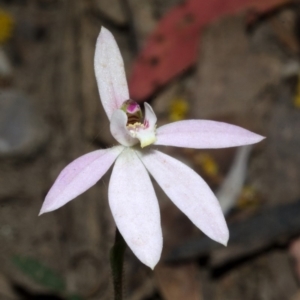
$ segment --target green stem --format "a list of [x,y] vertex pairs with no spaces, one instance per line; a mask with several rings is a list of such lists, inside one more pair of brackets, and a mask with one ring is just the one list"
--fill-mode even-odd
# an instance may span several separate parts
[[110,260],[112,272],[114,291],[114,299],[117,300],[122,300],[123,298],[123,267],[124,255],[126,248],[126,244],[122,236],[117,228],[116,229],[115,242],[113,246],[110,251]]

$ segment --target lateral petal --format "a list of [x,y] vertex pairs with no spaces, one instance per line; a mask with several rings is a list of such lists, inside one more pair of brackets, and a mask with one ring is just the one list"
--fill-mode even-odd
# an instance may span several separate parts
[[133,150],[129,148],[124,150],[122,154],[117,159],[113,169],[109,186],[109,204],[118,229],[128,245],[141,262],[153,269],[160,258],[162,247],[162,236],[160,218],[160,213],[157,199],[148,173],[144,166]]
[[228,228],[218,201],[209,187],[199,175],[191,169],[179,161],[167,155],[155,150],[150,150],[148,151],[138,152],[138,154],[145,166],[167,195],[180,210],[200,229],[208,236],[212,239],[225,245],[227,244],[229,236]]
[[163,145],[180,147],[195,148],[201,149],[206,148],[222,148],[253,144],[261,141],[264,137],[242,128],[241,127],[221,122],[205,120],[185,120],[168,124],[158,128],[156,134],[157,139],[155,143],[157,145]]
[[127,120],[127,116],[125,112],[119,109],[115,110],[111,117],[110,128],[111,133],[116,140],[121,144],[125,146],[131,146],[137,143],[138,143],[138,139],[131,136],[126,127]]
[[115,110],[120,108],[123,102],[129,98],[129,94],[123,60],[116,42],[112,34],[106,28],[102,27],[96,43],[96,48],[95,52],[94,65],[97,83],[102,104],[109,119],[114,111]]
[[144,104],[145,110],[145,120],[148,124],[150,129],[155,129],[157,121],[157,117],[152,108],[149,104],[145,102]]
[[107,171],[124,148],[123,146],[119,146],[108,149],[93,151],[78,158],[72,162],[62,170],[58,177],[49,191],[46,197],[40,212],[40,215],[57,209],[84,192],[95,184]]

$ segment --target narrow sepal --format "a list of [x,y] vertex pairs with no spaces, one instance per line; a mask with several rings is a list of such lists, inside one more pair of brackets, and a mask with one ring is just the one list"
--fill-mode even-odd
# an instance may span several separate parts
[[148,151],[138,152],[138,154],[147,169],[167,195],[180,210],[200,229],[208,236],[212,239],[225,245],[227,244],[229,236],[228,228],[218,201],[209,187],[199,175],[191,169],[179,161],[167,155],[155,150],[150,150]]
[[95,54],[94,65],[97,83],[102,104],[109,119],[110,119],[113,112],[117,109],[119,109],[124,101],[129,99],[129,94],[123,60],[116,42],[113,36],[106,28],[102,27],[97,40]]
[[182,147],[203,149],[232,147],[253,144],[257,143],[264,139],[264,137],[242,128],[241,127],[221,122],[205,120],[185,120],[172,123],[162,126],[157,129],[157,139],[155,143],[157,145],[162,145]]
[[122,154],[117,159],[113,169],[109,186],[109,202],[113,217],[119,230],[126,242],[136,256],[146,265],[153,269],[159,260],[161,255],[162,247],[162,236],[160,218],[160,212],[156,195],[147,171],[133,149],[129,148],[124,150]]
[[40,212],[40,215],[57,209],[64,205],[84,192],[96,183],[107,171],[113,163],[119,154],[123,151],[124,147],[119,146],[108,149],[94,151],[78,158],[65,167],[61,172],[48,193],[46,197]]

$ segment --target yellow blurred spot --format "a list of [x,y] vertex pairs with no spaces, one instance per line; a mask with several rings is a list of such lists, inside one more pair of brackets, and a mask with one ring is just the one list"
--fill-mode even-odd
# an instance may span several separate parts
[[11,38],[13,30],[14,25],[14,21],[11,15],[4,11],[0,9],[0,44],[2,44],[6,42]]
[[296,92],[294,96],[294,100],[293,103],[295,107],[299,109],[300,107],[300,73],[298,76],[297,83]]
[[261,203],[260,198],[258,195],[256,190],[251,186],[244,186],[238,199],[237,203],[237,207],[241,209],[249,208],[250,207],[254,208],[258,207]]
[[189,109],[189,106],[186,100],[181,98],[177,98],[173,100],[170,107],[169,117],[170,121],[177,121],[185,119]]
[[200,166],[205,174],[206,175],[210,177],[214,177],[218,175],[219,175],[219,169],[217,164],[215,160],[210,154],[206,153],[200,153],[196,155],[195,159],[196,163]]

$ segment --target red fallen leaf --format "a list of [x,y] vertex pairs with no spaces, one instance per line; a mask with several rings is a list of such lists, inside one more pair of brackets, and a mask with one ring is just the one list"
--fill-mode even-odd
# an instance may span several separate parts
[[229,14],[235,14],[242,11],[250,12],[252,16],[258,14],[262,14],[267,12],[291,1],[289,0],[211,0],[207,1],[195,0],[190,0],[173,8],[159,23],[157,27],[148,39],[144,49],[139,55],[135,62],[129,84],[130,93],[133,99],[140,101],[144,100],[151,96],[157,89],[191,66],[196,62],[199,44],[199,40],[203,29],[207,24],[224,15]]

